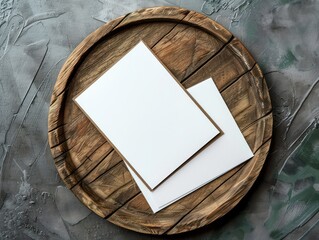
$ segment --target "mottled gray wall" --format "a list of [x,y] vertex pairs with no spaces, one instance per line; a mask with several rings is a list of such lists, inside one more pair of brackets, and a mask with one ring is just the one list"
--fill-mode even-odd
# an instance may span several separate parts
[[92,213],[77,200],[70,191],[66,189],[57,174],[47,143],[47,118],[50,95],[58,73],[67,56],[84,37],[107,21],[142,7],[172,5],[180,6],[202,12],[226,27],[246,45],[262,68],[271,92],[275,122],[273,145],[266,164],[254,187],[238,206],[223,218],[212,224],[199,230],[172,239],[280,239],[319,238],[319,129],[318,125],[319,107],[319,1],[311,0],[274,0],[270,1],[254,0],[166,0],[125,0],[121,1],[109,0],[28,0],[0,0],[0,239],[161,239],[163,238],[135,233],[115,226]]

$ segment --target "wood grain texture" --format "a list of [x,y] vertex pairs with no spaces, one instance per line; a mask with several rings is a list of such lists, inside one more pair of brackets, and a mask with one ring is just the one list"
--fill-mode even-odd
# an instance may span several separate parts
[[[83,40],[66,61],[60,72],[52,95],[48,123],[48,137],[51,150],[58,172],[68,188],[89,208],[97,214],[120,226],[139,232],[155,234],[174,234],[192,230],[205,225],[224,215],[240,201],[254,183],[265,160],[269,149],[272,132],[272,122],[271,103],[265,80],[259,67],[245,47],[224,28],[210,19],[196,12],[173,7],[158,7],[141,10],[116,19],[102,26]],[[186,88],[212,77],[255,155],[252,159],[228,172],[222,176],[154,215],[125,166],[121,158],[94,126],[74,104],[72,98],[98,78],[131,49],[141,38],[145,42],[166,66],[169,70]],[[136,151],[144,151],[142,147]]]

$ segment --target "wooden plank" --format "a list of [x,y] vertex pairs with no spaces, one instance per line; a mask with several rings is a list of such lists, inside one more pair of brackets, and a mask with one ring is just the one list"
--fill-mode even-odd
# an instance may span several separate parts
[[115,191],[105,199],[98,196],[89,188],[87,186],[77,185],[71,189],[74,194],[78,197],[80,201],[94,212],[100,216],[104,218],[108,216],[113,213],[117,209],[124,205],[127,200],[135,196],[139,191],[137,186],[134,181],[132,181],[122,186],[116,191]]
[[95,150],[95,152],[93,153],[84,160],[80,166],[74,166],[75,169],[72,172],[72,173],[64,178],[65,183],[70,187],[72,187],[79,181],[83,178],[90,172],[102,161],[110,154],[113,149],[111,145],[107,142],[105,142],[105,143]]
[[[84,183],[88,184],[94,181],[103,174],[105,174],[108,170],[108,174],[113,175],[113,172],[109,170],[116,165],[117,165],[123,162],[120,156],[117,152],[113,150],[110,154],[108,154],[104,161],[103,161],[86,176],[82,181],[82,183]],[[122,165],[119,167],[123,166],[125,165]]]
[[[75,169],[73,172],[69,171],[68,170],[69,174],[63,175],[65,184],[70,188],[72,188],[80,182],[81,182],[82,186],[89,183],[94,181],[97,178],[111,169],[116,165],[120,163],[122,160],[118,154],[113,149],[109,149],[109,153],[102,153],[101,152],[102,156],[98,153],[92,156],[89,161],[87,159],[82,165],[77,168],[73,166],[69,169]],[[105,149],[104,147],[100,150],[102,151]],[[104,154],[106,156],[103,158]],[[96,152],[99,152],[98,149]]]
[[[267,141],[272,137],[273,116],[271,112],[269,114],[260,119],[252,124],[246,128],[243,132],[244,135],[246,140],[253,152],[255,152]],[[256,132],[261,133],[257,135]]]
[[[266,114],[270,112],[271,108],[271,103],[268,94],[260,93],[260,90],[257,90],[257,83],[256,77],[252,74],[255,74],[255,66],[251,71],[245,74],[223,91],[222,90],[222,95],[226,103],[237,123],[240,129],[244,129],[252,123]],[[261,79],[262,83],[266,80]]]
[[113,167],[110,171],[106,171],[102,174],[98,176],[94,180],[90,181],[91,178],[86,178],[82,180],[82,185],[85,185],[84,184],[89,188],[97,195],[101,198],[105,199],[111,195],[113,193],[122,187],[130,182],[132,182],[132,178],[129,172],[126,168],[123,161],[121,161],[121,162]]
[[245,73],[250,70],[243,62],[244,55],[241,57],[235,54],[234,47],[229,47],[237,39],[233,39],[230,43],[225,46],[217,55],[212,58],[207,62],[193,74],[191,75],[183,81],[183,85],[187,88],[192,86],[198,83],[211,77],[215,82],[219,90],[221,91],[235,81],[241,76]]
[[200,66],[206,61],[217,53],[217,52],[226,44],[215,38],[212,38],[210,34],[206,33],[199,29],[197,29],[188,25],[179,24],[169,33],[155,45],[152,49],[155,54],[170,71],[177,80],[181,81],[187,77],[191,74]]
[[233,51],[236,56],[242,60],[242,62],[246,67],[246,69],[250,69],[254,66],[255,62],[255,61],[245,46],[241,43],[239,39],[235,38],[234,38],[229,45],[229,46]]

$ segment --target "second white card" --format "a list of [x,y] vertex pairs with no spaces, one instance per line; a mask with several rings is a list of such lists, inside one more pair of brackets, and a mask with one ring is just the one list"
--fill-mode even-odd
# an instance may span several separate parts
[[[192,159],[179,169],[157,188],[151,192],[128,166],[128,168],[154,213],[162,209],[225,173],[253,156],[252,152],[236,123],[234,119],[222,97],[212,79],[208,79],[188,89],[189,92],[210,116],[221,129],[223,134]],[[231,151],[229,148],[231,145]]]

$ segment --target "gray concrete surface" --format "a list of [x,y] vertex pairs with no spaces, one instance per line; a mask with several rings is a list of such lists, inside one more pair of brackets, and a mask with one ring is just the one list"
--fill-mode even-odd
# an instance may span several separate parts
[[223,218],[201,229],[171,238],[177,239],[316,239],[319,235],[319,131],[318,127],[319,105],[319,0],[274,0],[270,1],[252,0],[166,0],[124,0],[120,1],[110,0],[0,0],[0,239],[167,239],[167,237],[158,237],[136,233],[114,226],[89,211],[64,186],[57,173],[48,147],[47,134],[47,118],[50,95],[58,73],[67,56],[84,37],[107,21],[142,7],[172,5],[180,6],[202,12],[226,27],[246,45],[262,68],[271,92],[275,122],[273,143],[266,165],[253,188],[238,206]]

